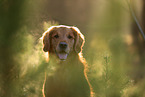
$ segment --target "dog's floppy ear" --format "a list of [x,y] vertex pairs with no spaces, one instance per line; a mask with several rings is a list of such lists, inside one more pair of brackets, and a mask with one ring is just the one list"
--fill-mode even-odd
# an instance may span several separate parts
[[50,45],[50,40],[49,33],[45,33],[43,37],[43,51],[45,52],[49,51]]
[[43,41],[43,50],[44,52],[48,52],[50,49],[50,45],[51,37],[51,33],[54,28],[55,27],[52,27],[48,28],[48,30],[44,32],[43,37],[42,35]]
[[82,48],[84,44],[85,40],[83,35],[77,27],[72,27],[72,29],[74,33],[75,37],[74,50],[78,53],[80,53],[82,50]]

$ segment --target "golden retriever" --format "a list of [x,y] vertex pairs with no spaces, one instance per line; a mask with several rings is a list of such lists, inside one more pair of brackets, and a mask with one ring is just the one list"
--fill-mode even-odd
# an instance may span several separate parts
[[92,92],[92,89],[90,83],[89,83],[86,71],[87,69],[87,65],[83,57],[82,56],[82,48],[84,44],[84,37],[83,35],[77,27],[61,25],[57,26],[53,26],[48,29],[43,35],[43,48],[44,52],[48,52],[49,54],[49,65],[52,64],[56,67],[54,70],[53,74],[50,75],[46,74],[46,79],[44,82],[43,96],[46,97],[90,97]]

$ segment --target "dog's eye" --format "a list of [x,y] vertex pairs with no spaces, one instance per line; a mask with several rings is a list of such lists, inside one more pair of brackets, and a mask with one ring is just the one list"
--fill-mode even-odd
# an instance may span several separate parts
[[67,37],[70,39],[74,38],[70,35]]
[[59,38],[59,36],[58,35],[54,35],[54,38]]

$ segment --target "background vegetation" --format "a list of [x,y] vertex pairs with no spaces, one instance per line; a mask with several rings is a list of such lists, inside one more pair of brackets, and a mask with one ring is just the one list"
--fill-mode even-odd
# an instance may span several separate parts
[[86,41],[83,50],[84,55],[89,65],[89,74],[88,72],[89,79],[94,89],[95,95],[97,97],[145,97],[145,41],[138,27],[134,17],[131,11],[133,11],[139,23],[141,28],[145,31],[145,0],[20,0],[0,0],[0,97],[42,97],[42,87],[44,79],[44,72],[50,68],[45,60],[41,42],[40,38],[45,30],[49,27],[53,25],[63,24],[68,25],[73,25],[78,27],[85,36]]

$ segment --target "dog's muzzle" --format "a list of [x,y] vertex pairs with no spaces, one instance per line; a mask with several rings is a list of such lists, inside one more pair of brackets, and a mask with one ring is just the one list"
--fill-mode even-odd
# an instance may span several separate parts
[[67,47],[68,47],[67,43],[65,42],[60,42],[59,45],[59,50],[56,51],[56,53],[60,60],[66,60],[68,55]]

